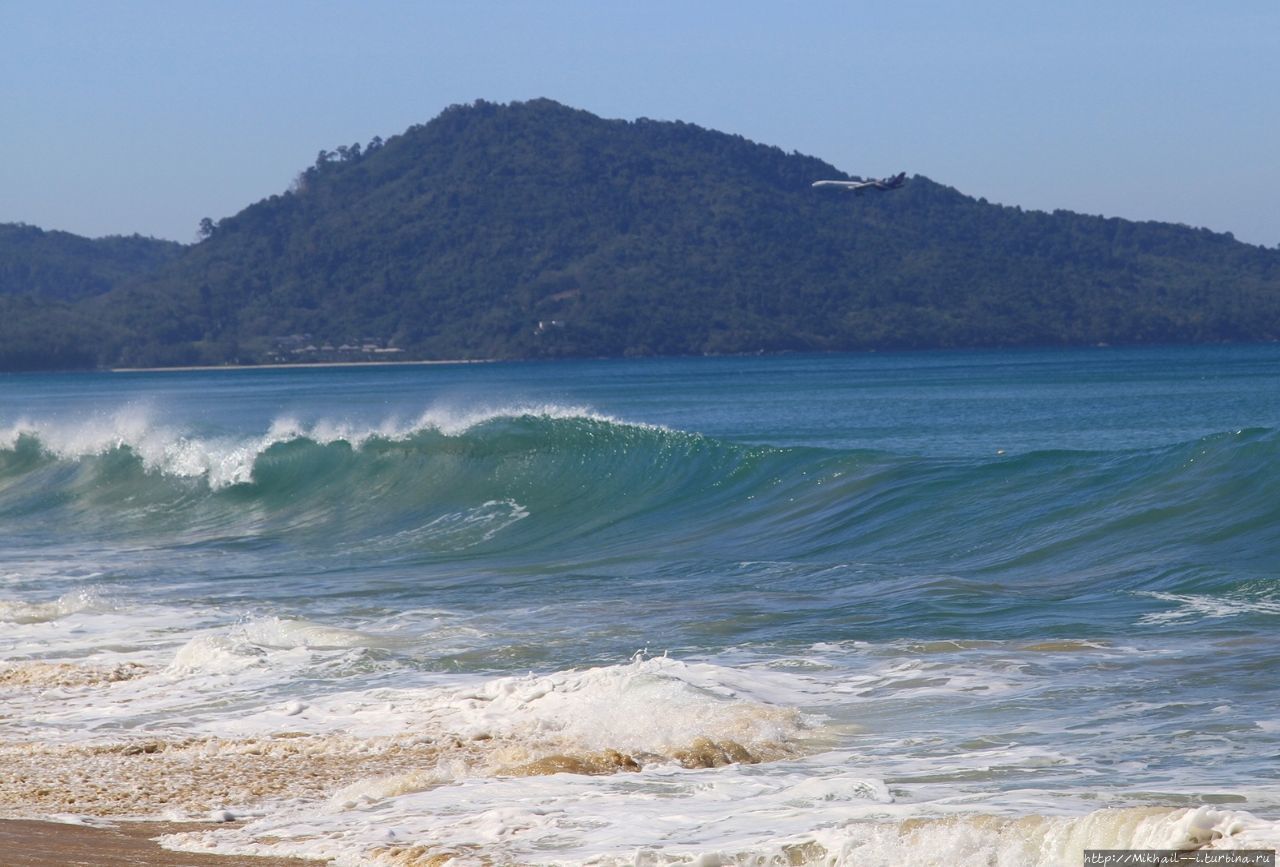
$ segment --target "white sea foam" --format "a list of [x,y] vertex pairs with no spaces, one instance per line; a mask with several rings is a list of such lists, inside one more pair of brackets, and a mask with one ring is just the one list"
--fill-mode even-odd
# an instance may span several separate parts
[[789,742],[808,728],[808,721],[793,710],[739,696],[716,681],[715,666],[698,666],[664,658],[638,659],[630,664],[515,678],[498,678],[443,696],[428,696],[420,702],[420,713],[428,714],[447,707],[448,728],[468,734],[547,737],[590,750],[609,749],[666,754],[699,738],[736,741],[749,746]]
[[205,478],[211,487],[218,488],[249,481],[256,457],[276,441],[271,436],[243,438],[204,438],[190,435],[155,421],[149,410],[131,407],[112,413],[74,422],[22,420],[0,435],[0,443],[12,449],[20,436],[34,437],[46,453],[63,460],[73,460],[105,454],[125,447],[135,453],[146,471],[181,478]]
[[545,403],[518,403],[505,405],[474,408],[460,408],[444,406],[432,407],[422,413],[410,429],[410,433],[422,430],[435,430],[447,436],[459,436],[477,427],[499,419],[527,417],[552,420],[578,419],[648,430],[667,430],[660,426],[646,423],[625,421],[619,418],[598,412],[586,406]]
[[[293,854],[412,864],[419,855],[452,851],[461,859],[523,863],[1068,864],[1082,845],[1231,846],[1272,839],[1275,828],[1264,818],[1217,808],[1173,809],[1195,797],[1275,800],[1264,786],[1254,793],[1218,780],[1198,789],[1200,768],[1236,761],[1229,738],[1190,739],[1152,729],[1169,705],[1123,694],[1125,678],[1152,663],[1195,665],[1194,647],[1146,649],[1097,640],[820,643],[787,658],[743,648],[706,662],[644,656],[614,665],[504,676],[406,663],[399,653],[502,640],[444,609],[412,610],[359,621],[128,602],[100,594],[54,600],[12,600],[0,648],[18,673],[4,682],[3,759],[64,785],[64,798],[47,797],[50,813],[76,809],[108,815],[257,817],[245,826],[171,839],[173,845],[228,853]],[[1107,692],[1105,708],[1059,719],[1025,710],[1052,689],[1079,696],[1082,688]],[[1078,780],[1141,779],[1128,803],[1166,806],[1088,812],[1101,803],[1126,803],[1124,792],[1098,794]],[[1217,698],[1203,708],[1215,727],[1233,722]],[[1188,767],[1175,780],[1160,759],[1173,753]],[[28,789],[6,803],[34,804]],[[36,659],[51,666],[21,674]],[[1265,723],[1248,736],[1270,737]]]
[[1199,594],[1180,594],[1142,591],[1137,594],[1178,605],[1173,610],[1145,614],[1140,618],[1139,623],[1157,625],[1199,619],[1219,619],[1248,614],[1260,614],[1273,615],[1280,614],[1280,600],[1269,598],[1243,598],[1236,596],[1211,596]]
[[946,818],[894,824],[878,823],[824,829],[813,834],[828,863],[888,867],[906,863],[928,867],[952,865],[1006,865],[1017,867],[1064,867],[1080,863],[1083,849],[1171,849],[1183,851],[1201,849],[1274,848],[1280,841],[1280,825],[1243,812],[1207,807],[1191,808],[1102,809],[1082,816],[1049,816],[1029,815],[1020,817],[957,815]]
[[[388,646],[388,638],[366,631],[271,616],[175,635],[170,621],[156,631],[170,635],[169,663],[156,667],[158,648],[131,657],[151,659],[152,666],[121,667],[118,674],[74,677],[86,663],[71,661],[34,677],[4,679],[6,706],[21,723],[6,729],[26,743],[0,742],[0,754],[13,772],[11,784],[0,784],[0,805],[19,803],[60,812],[72,806],[91,814],[138,817],[273,814],[299,798],[328,810],[369,809],[436,786],[503,776],[622,772],[631,777],[639,768],[754,761],[787,755],[812,728],[813,722],[791,708],[775,706],[743,692],[744,677],[713,665],[656,658],[609,666],[536,675],[497,677],[397,670],[396,688],[373,685],[380,678],[358,662],[369,647]],[[20,782],[34,773],[52,781],[35,795]]]
[[[718,668],[652,658],[621,665],[516,677],[479,678],[470,676],[419,674],[419,686],[392,689],[383,687],[307,697],[305,711],[287,715],[278,702],[192,731],[249,738],[280,730],[282,714],[291,716],[288,725],[292,730],[320,734],[337,732],[358,737],[423,737],[502,742],[506,751],[492,756],[494,766],[514,765],[554,753],[580,754],[610,750],[674,761],[678,753],[701,739],[717,743],[733,742],[754,753],[781,749],[808,735],[816,723],[790,708],[735,694],[722,686],[711,685]],[[243,670],[260,663],[222,638],[196,639],[179,653],[182,661],[194,657],[205,674]],[[199,673],[190,662],[170,673]],[[264,666],[284,650],[262,657]]]
[[764,862],[819,821],[885,808],[893,800],[882,780],[822,769],[814,762],[772,766],[767,774],[756,766],[735,766],[711,770],[689,770],[669,765],[607,776],[470,777],[415,789],[390,785],[376,792],[376,800],[365,800],[353,788],[327,804],[286,810],[225,834],[190,834],[167,838],[167,846],[232,854],[285,854],[337,858],[344,864],[372,858],[372,863],[414,863],[415,845],[424,846],[423,855],[453,851],[465,864],[486,860],[504,863],[590,863],[606,859],[630,863],[635,859],[665,862],[685,861],[718,848],[758,853]]
[[365,803],[332,804],[319,811],[307,808],[283,812],[232,830],[168,836],[162,842],[170,848],[244,855],[289,855],[338,859],[338,863],[429,864],[451,854],[458,863],[705,865],[760,864],[956,867],[1066,867],[1079,864],[1084,848],[1208,850],[1275,847],[1280,841],[1278,825],[1245,812],[1208,807],[1103,809],[1080,815],[1000,815],[953,809],[940,815],[915,805],[898,805],[882,781],[798,764],[766,775],[741,767],[708,772],[662,769],[627,776],[474,780],[398,795],[371,814]]
[[195,674],[214,674],[227,675],[237,673],[247,668],[264,664],[264,652],[248,643],[236,641],[226,635],[209,634],[194,637],[177,650],[170,665],[164,670],[166,674],[178,677]]
[[248,642],[264,648],[294,648],[298,647],[324,649],[380,646],[388,643],[385,639],[365,632],[305,620],[276,617],[264,617],[245,622],[235,631]]
[[108,608],[109,604],[104,599],[96,588],[82,588],[65,594],[54,600],[42,602],[31,602],[15,600],[0,600],[0,622],[23,624],[42,623],[56,620],[83,611]]

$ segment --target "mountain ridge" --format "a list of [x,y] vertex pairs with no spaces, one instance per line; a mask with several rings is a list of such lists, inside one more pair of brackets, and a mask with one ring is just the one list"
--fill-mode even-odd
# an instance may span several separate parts
[[[678,121],[606,120],[546,99],[519,103],[457,105],[399,135],[322,152],[287,190],[202,227],[204,239],[91,295],[58,298],[11,291],[1,304],[27,299],[12,322],[76,331],[76,358],[45,358],[43,366],[140,365],[386,358],[513,358],[1121,343],[1275,340],[1280,337],[1280,254],[1205,229],[994,205],[916,175],[900,190],[855,196],[811,187],[812,180],[849,177],[824,161]],[[0,367],[42,367],[30,340],[22,359],[0,348]],[[13,324],[0,327],[0,347],[16,332]]]

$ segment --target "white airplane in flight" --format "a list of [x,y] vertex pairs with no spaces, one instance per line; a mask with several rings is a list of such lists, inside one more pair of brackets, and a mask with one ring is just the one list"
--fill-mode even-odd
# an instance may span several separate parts
[[831,187],[843,189],[856,193],[868,190],[890,190],[895,189],[903,185],[906,179],[906,172],[894,176],[877,180],[873,179],[857,179],[849,181],[833,180],[821,180],[814,182],[811,186],[815,188],[826,187]]

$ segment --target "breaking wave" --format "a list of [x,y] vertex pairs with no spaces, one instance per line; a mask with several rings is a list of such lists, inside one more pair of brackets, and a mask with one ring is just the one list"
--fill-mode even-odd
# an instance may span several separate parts
[[[1093,563],[1127,563],[1164,547],[1280,551],[1280,504],[1271,493],[1280,481],[1280,436],[1273,430],[1244,430],[1157,449],[1107,452],[1043,452],[964,459],[924,459],[874,452],[751,445],[620,420],[574,407],[542,406],[463,414],[427,414],[409,424],[390,421],[371,426],[279,420],[259,437],[199,437],[124,416],[84,426],[20,423],[0,433],[0,516],[12,525],[70,519],[99,536],[246,539],[288,535],[319,545],[340,544],[353,555],[446,557],[506,550],[596,556],[661,546],[666,552],[736,550],[735,559],[851,559],[946,560],[953,569],[978,570],[1072,561],[1072,571],[1087,571]],[[1134,590],[1185,591],[1174,585]]]

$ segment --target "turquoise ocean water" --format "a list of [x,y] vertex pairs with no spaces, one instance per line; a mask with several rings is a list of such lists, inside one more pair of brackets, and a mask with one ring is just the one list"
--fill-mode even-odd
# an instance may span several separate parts
[[173,848],[329,858],[340,864],[494,863],[1079,864],[1083,848],[1274,847],[1280,839],[1280,648],[1280,350],[1277,346],[894,354],[15,376],[0,378],[0,744],[11,774],[0,786],[4,813],[79,821],[201,817],[234,822],[165,840]]

